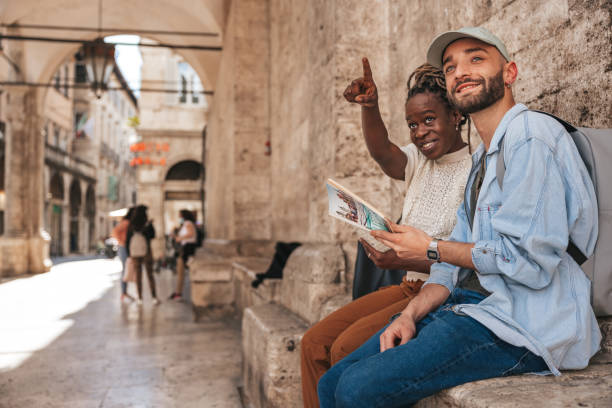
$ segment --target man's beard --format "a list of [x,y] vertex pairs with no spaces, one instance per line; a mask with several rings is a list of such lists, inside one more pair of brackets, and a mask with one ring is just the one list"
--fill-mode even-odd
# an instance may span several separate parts
[[[463,114],[469,114],[477,112],[489,107],[499,100],[503,98],[504,94],[504,89],[503,72],[501,69],[498,74],[493,77],[488,78],[488,80],[482,79],[469,79],[456,84],[449,96],[450,100],[457,109]],[[455,99],[455,91],[458,86],[468,81],[471,82],[475,82],[483,86],[480,93],[468,97],[461,100]]]

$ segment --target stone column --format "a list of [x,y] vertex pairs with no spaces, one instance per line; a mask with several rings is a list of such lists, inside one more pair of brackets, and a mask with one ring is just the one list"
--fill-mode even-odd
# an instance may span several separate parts
[[6,175],[5,185],[6,191],[5,233],[0,246],[0,262],[2,275],[10,275],[24,273],[40,273],[48,269],[49,263],[47,258],[49,241],[47,235],[42,233],[44,200],[43,195],[44,165],[44,143],[40,129],[40,117],[37,110],[37,95],[35,89],[25,88],[11,88],[7,96],[7,128],[6,161],[5,165]]

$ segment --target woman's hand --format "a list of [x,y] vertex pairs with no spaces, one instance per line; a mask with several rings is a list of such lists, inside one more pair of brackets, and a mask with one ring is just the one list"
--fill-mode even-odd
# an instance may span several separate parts
[[364,57],[362,60],[363,66],[363,77],[353,80],[344,92],[344,96],[347,101],[352,103],[356,103],[364,107],[374,107],[378,105],[378,101],[377,88],[373,80],[371,70],[368,59]]
[[359,239],[364,248],[369,259],[378,267],[382,269],[394,269],[398,270],[407,269],[404,261],[398,257],[395,251],[391,249],[387,251],[383,252],[377,250],[373,247],[364,239]]
[[369,233],[380,242],[394,250],[398,258],[402,260],[415,261],[420,261],[427,260],[427,250],[432,238],[423,231],[413,227],[405,225],[398,225],[387,220],[387,224],[391,232],[376,230]]

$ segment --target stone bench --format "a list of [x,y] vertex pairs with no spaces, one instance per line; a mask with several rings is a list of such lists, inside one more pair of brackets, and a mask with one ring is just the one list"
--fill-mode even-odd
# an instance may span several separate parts
[[[441,392],[416,404],[417,408],[459,407],[463,408],[508,407],[612,407],[612,340],[612,318],[600,319],[600,326],[603,334],[602,351],[592,359],[591,364],[586,370],[565,371],[561,377],[528,375],[491,379],[464,384]],[[300,375],[300,345],[303,334],[312,324],[281,304],[263,304],[245,309],[242,326],[243,344],[243,380],[249,403],[254,407],[302,407]],[[321,309],[323,316],[350,301],[350,296],[334,296]]]
[[242,324],[243,348],[243,382],[247,398],[253,407],[302,407],[299,346],[302,336],[311,325],[350,300],[350,296],[346,294],[345,257],[340,247],[335,245],[317,245],[307,244],[296,249],[289,258],[280,281],[280,294],[272,303],[255,305],[244,309]]
[[575,371],[564,371],[562,377],[549,376],[525,375],[485,380],[465,384],[442,391],[435,395],[418,402],[414,407],[421,408],[456,407],[469,408],[495,407],[500,408],[563,407],[612,407],[612,318],[598,319],[603,336],[602,349],[591,361],[591,365],[587,369]]
[[[234,276],[234,262],[247,259],[252,265],[257,259],[262,264],[272,259],[274,243],[267,241],[241,241],[211,240],[204,240],[204,246],[197,250],[195,256],[188,262],[191,291],[191,299],[196,322],[204,312],[213,312],[217,314],[235,313],[236,309],[236,291],[237,287]],[[258,265],[256,269],[262,269]]]
[[234,309],[234,286],[232,282],[232,260],[229,258],[202,251],[190,260],[189,265],[189,274],[191,294],[191,298],[195,321],[199,320],[200,316],[206,311],[214,310],[221,313],[231,313]]
[[258,407],[298,408],[302,406],[300,374],[300,363],[299,344],[302,336],[309,326],[304,320],[281,305],[271,303],[245,308],[242,322],[243,384],[251,406]]

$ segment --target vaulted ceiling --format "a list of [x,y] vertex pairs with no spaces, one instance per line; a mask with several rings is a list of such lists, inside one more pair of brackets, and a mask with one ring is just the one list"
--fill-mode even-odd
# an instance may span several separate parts
[[[222,46],[224,24],[230,0],[102,0],[102,27],[166,31],[203,32],[218,33],[217,37],[201,37],[159,34],[145,36],[162,43],[189,45]],[[24,25],[28,24],[98,28],[99,2],[95,0],[0,0],[0,23]],[[13,41],[7,46],[8,39],[2,43],[8,51],[18,50],[22,79],[28,81],[45,82],[50,79],[60,63],[79,48],[79,43],[29,42],[18,45]],[[197,72],[206,89],[214,89],[221,55],[220,51],[176,50]],[[22,29],[4,30],[5,34],[90,40],[98,37],[96,32]],[[120,31],[104,35],[122,34]]]

